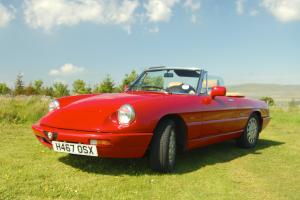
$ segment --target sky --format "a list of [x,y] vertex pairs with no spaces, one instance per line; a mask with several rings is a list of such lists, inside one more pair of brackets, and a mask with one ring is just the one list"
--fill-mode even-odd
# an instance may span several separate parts
[[149,66],[196,67],[205,69],[211,74],[222,76],[227,85],[253,83],[300,84],[300,0],[127,0],[0,0],[0,82],[4,82],[12,86],[18,73],[23,74],[26,83],[41,78],[47,85],[59,81],[64,82],[70,85],[76,79],[82,79],[91,85],[96,84],[108,74],[118,83],[126,73],[136,70],[140,73]]

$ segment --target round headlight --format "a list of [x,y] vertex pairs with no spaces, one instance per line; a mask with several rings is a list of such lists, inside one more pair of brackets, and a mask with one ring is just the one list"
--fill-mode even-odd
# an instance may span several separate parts
[[128,104],[124,104],[126,105],[121,106],[118,111],[118,118],[119,124],[123,125],[127,125],[131,123],[133,120],[134,122],[135,116],[135,112],[132,106]]
[[54,101],[50,102],[49,107],[49,112],[55,110],[55,109],[59,109],[60,104],[59,103],[57,100],[52,100]]

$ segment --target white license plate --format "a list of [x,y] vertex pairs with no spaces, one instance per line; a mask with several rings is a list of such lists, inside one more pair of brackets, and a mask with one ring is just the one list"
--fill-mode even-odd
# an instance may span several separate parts
[[72,143],[60,142],[56,141],[52,141],[52,146],[54,151],[59,152],[63,152],[73,154],[91,156],[98,156],[98,154],[97,149],[95,145],[89,145]]

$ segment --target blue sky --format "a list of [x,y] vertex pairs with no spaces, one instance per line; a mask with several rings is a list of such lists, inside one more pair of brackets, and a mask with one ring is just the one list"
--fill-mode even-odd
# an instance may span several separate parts
[[58,81],[64,81],[70,85],[73,80],[80,78],[93,85],[101,80],[106,74],[110,74],[115,81],[120,81],[124,75],[134,69],[140,72],[147,66],[175,66],[204,68],[213,74],[223,76],[226,84],[260,83],[300,84],[300,0],[160,0],[146,0],[142,1],[134,0],[43,0],[0,0],[0,81],[13,85],[16,75],[22,73],[26,82],[41,78],[48,84]]

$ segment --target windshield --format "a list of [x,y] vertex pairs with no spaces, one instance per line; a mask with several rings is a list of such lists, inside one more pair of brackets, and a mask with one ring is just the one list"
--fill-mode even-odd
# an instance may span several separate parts
[[177,69],[167,69],[165,70],[157,70],[145,71],[133,85],[128,89],[131,91],[152,91],[172,93],[181,94],[189,94],[193,95],[197,93],[198,84],[200,77],[200,71],[187,70]]

